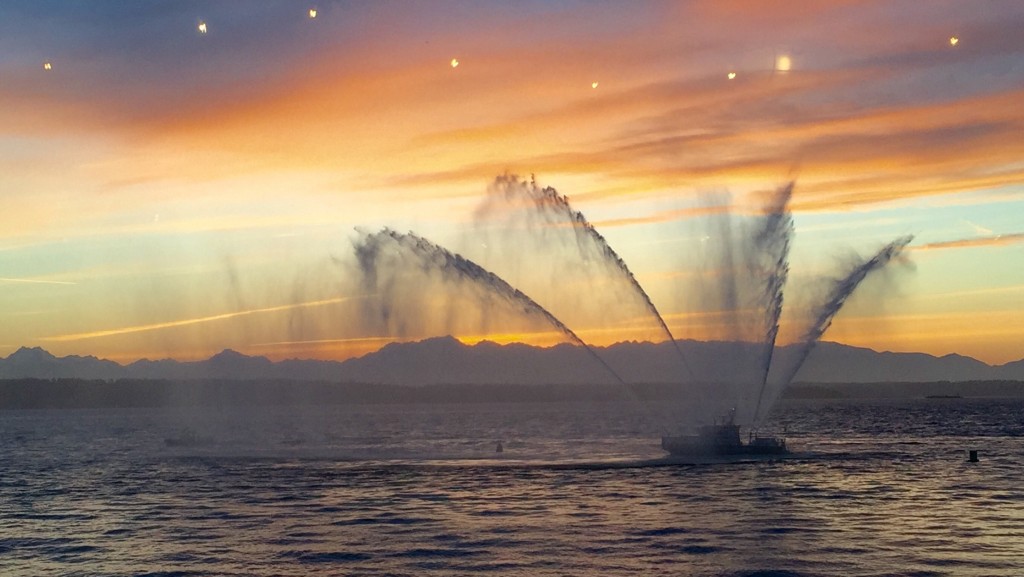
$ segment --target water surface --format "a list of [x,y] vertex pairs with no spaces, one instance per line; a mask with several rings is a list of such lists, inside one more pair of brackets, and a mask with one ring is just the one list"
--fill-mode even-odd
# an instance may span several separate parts
[[[932,400],[904,401],[787,402],[775,410],[773,427],[786,430],[797,457],[779,461],[657,466],[660,409],[613,403],[313,407],[270,410],[81,410],[0,412],[0,574],[12,576],[61,575],[676,575],[782,576],[853,575],[1024,575],[1024,493],[1020,481],[1024,451],[1024,403],[1019,400]],[[194,438],[195,446],[168,446],[166,439]],[[965,449],[980,450],[980,463],[966,463]],[[493,452],[499,439],[505,452]]]

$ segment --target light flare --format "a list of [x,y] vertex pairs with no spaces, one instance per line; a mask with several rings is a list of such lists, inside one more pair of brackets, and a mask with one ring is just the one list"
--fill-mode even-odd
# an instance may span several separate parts
[[458,59],[454,58],[452,58],[450,62],[451,67],[454,68],[458,67],[459,65],[460,64]]
[[198,24],[197,29],[200,34],[207,34],[208,31],[206,22],[201,20]]

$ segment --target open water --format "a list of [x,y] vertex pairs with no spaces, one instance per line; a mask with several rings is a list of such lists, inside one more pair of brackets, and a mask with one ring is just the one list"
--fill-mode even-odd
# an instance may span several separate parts
[[[787,401],[775,409],[773,426],[785,430],[797,455],[789,460],[657,466],[660,410],[625,404],[377,405],[251,410],[119,410],[0,411],[0,575],[485,575],[970,576],[1024,576],[1024,404],[1023,400]],[[978,449],[979,463],[966,463],[966,449]],[[192,446],[171,446],[166,439],[195,441]]]

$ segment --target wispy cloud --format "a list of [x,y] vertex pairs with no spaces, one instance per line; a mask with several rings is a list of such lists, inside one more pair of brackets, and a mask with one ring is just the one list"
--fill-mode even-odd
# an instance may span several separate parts
[[1024,242],[1024,233],[1007,234],[976,238],[961,239],[937,242],[911,247],[914,250],[931,250],[974,247],[997,246],[1009,245]]
[[[92,80],[121,73],[121,48],[136,41],[137,32],[113,31],[94,15],[81,14],[87,31],[76,30],[70,39],[94,43],[103,64],[55,87],[33,78],[28,94],[0,93],[0,104],[21,104],[12,117],[66,136],[69,118],[93,118],[81,131],[116,130],[131,136],[133,149],[95,166],[113,182],[168,178],[205,179],[279,168],[306,169],[330,166],[364,176],[380,187],[441,187],[484,182],[503,171],[601,175],[606,191],[635,197],[662,192],[668,187],[726,185],[742,180],[776,180],[799,165],[802,182],[795,209],[825,209],[1019,183],[1024,169],[1011,167],[1023,155],[1023,93],[1008,73],[996,74],[977,65],[980,58],[1013,58],[1024,50],[1018,38],[1019,9],[986,23],[964,22],[965,43],[952,51],[926,22],[908,30],[899,14],[927,15],[928,9],[880,2],[858,2],[858,18],[848,18],[849,2],[823,2],[782,9],[746,2],[698,3],[682,8],[655,4],[627,15],[613,8],[591,7],[586,20],[592,24],[647,18],[643,36],[611,26],[597,34],[567,12],[540,14],[515,32],[538,42],[511,41],[501,23],[508,16],[502,8],[477,6],[447,23],[431,10],[412,9],[381,24],[382,6],[347,10],[345,21],[362,23],[346,34],[330,34],[347,26],[336,11],[313,24],[301,21],[301,11],[274,5],[250,16],[214,10],[224,29],[199,43],[159,19],[140,13],[118,16],[140,30],[151,31],[176,49],[151,56],[188,77],[144,69],[145,80],[82,97],[80,86],[109,86]],[[730,82],[716,58],[755,49],[768,58],[778,42],[765,32],[765,22],[800,37],[799,46],[830,42],[782,77],[760,63]],[[435,45],[410,47],[422,20],[438,25],[437,36],[457,32],[467,53],[457,72],[446,65],[451,56]],[[601,87],[593,91],[582,70],[601,71]],[[263,57],[227,67],[255,45]],[[692,21],[696,27],[685,35],[668,23]],[[983,81],[948,81],[977,74]],[[864,21],[871,22],[872,36],[864,36]],[[581,34],[589,39],[586,50],[578,47]],[[687,67],[679,67],[679,54],[687,54]],[[174,9],[173,18],[182,18],[188,10]],[[528,19],[530,10],[508,10]],[[972,11],[950,7],[949,14]]]
[[[800,210],[831,210],[915,197],[947,194],[1016,184],[1024,180],[1024,170],[1019,161],[1024,150],[1019,134],[1024,128],[1024,114],[1019,107],[1024,91],[1011,90],[934,102],[887,103],[874,107],[836,108],[830,104],[835,93],[865,83],[871,76],[843,72],[834,74],[810,74],[803,78],[794,77],[792,90],[779,89],[770,78],[752,79],[739,96],[721,87],[713,91],[704,83],[692,91],[656,83],[624,94],[660,113],[649,118],[650,130],[639,130],[645,124],[634,104],[608,105],[614,112],[602,112],[602,108],[585,105],[531,117],[514,119],[505,124],[432,136],[424,143],[425,149],[453,147],[459,142],[516,143],[524,125],[533,125],[534,138],[549,135],[539,146],[519,147],[499,161],[445,163],[442,170],[398,173],[390,184],[398,186],[449,185],[486,180],[506,170],[542,174],[599,174],[611,182],[617,195],[636,197],[687,187],[719,186],[728,183],[777,181],[798,168],[800,185],[794,208]],[[567,142],[563,134],[574,134],[573,125],[617,126],[617,133],[586,142]],[[556,149],[547,142],[562,143]]]

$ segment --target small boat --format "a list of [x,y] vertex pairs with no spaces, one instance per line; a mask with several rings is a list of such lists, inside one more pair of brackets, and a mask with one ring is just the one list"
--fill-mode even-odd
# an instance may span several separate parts
[[696,435],[673,436],[662,436],[661,448],[674,456],[732,456],[755,455],[782,455],[788,453],[785,439],[781,437],[761,436],[751,432],[746,443],[741,440],[739,425],[735,424],[735,409],[726,417],[720,418],[714,424],[701,426]]

